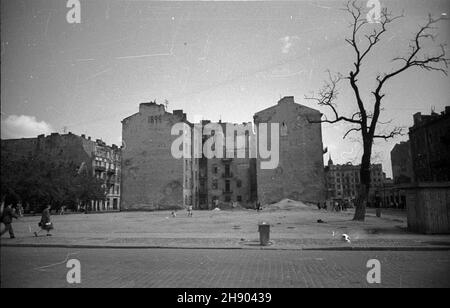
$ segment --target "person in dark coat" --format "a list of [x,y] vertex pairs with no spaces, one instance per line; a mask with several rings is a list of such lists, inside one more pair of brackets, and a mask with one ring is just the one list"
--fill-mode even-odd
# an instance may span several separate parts
[[14,218],[18,219],[19,218],[17,214],[14,211],[11,204],[8,204],[6,208],[5,208],[1,218],[1,222],[5,225],[5,229],[2,231],[0,236],[3,236],[8,230],[11,239],[15,238],[14,232],[12,227],[12,223],[13,219]]
[[51,222],[51,217],[50,212],[51,206],[49,205],[47,205],[45,209],[44,209],[42,213],[41,220],[39,223],[40,228],[42,229],[37,232],[34,232],[34,234],[37,238],[39,234],[42,230],[48,231],[47,232],[46,236],[51,236],[50,231],[53,230],[53,225]]

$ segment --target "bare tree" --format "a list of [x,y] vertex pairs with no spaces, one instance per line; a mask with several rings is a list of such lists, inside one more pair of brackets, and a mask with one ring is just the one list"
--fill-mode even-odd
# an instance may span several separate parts
[[[402,128],[395,127],[386,134],[377,131],[377,124],[388,124],[379,121],[382,110],[382,102],[385,95],[383,91],[385,85],[393,78],[411,68],[416,67],[430,71],[436,71],[447,75],[449,59],[445,57],[445,46],[440,44],[440,52],[433,56],[428,55],[423,52],[424,41],[429,40],[433,41],[436,35],[431,32],[442,18],[433,19],[430,14],[426,23],[420,27],[409,45],[409,49],[406,56],[395,57],[392,61],[401,65],[388,73],[375,75],[376,86],[370,93],[372,107],[364,101],[358,80],[364,60],[368,57],[387,31],[389,25],[404,15],[393,16],[385,7],[382,11],[379,22],[375,26],[372,32],[365,32],[368,22],[361,6],[358,5],[356,0],[350,0],[344,9],[351,17],[351,37],[345,40],[353,49],[355,56],[354,68],[346,75],[338,74],[334,75],[329,72],[329,79],[317,94],[305,98],[316,101],[319,105],[329,107],[333,114],[333,119],[326,118],[319,121],[321,123],[335,123],[343,121],[350,124],[351,128],[344,134],[344,138],[353,132],[361,132],[363,147],[363,154],[361,160],[360,178],[361,182],[357,199],[354,220],[364,221],[371,180],[370,168],[373,143],[375,139],[382,139],[387,140],[402,134]],[[346,117],[338,112],[336,101],[338,94],[338,83],[344,80],[349,81],[358,111]]]

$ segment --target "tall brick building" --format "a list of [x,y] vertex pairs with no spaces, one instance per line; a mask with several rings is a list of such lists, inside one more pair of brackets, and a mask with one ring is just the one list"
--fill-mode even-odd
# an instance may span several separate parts
[[256,113],[254,117],[255,126],[261,123],[279,123],[280,135],[279,146],[280,152],[278,168],[272,169],[261,169],[261,160],[258,159],[257,175],[258,197],[262,203],[276,202],[284,198],[313,202],[325,200],[325,185],[324,181],[322,132],[320,123],[313,123],[309,121],[319,121],[322,114],[317,110],[295,103],[293,96],[281,98],[276,105]]
[[172,113],[166,111],[164,105],[153,102],[139,104],[140,111],[122,120],[122,137],[124,144],[122,166],[122,209],[127,210],[153,210],[175,208],[180,208],[183,204],[183,180],[184,160],[172,158],[171,151],[172,142],[178,137],[171,135],[171,128],[175,123],[186,122],[186,114],[181,110],[176,110]]
[[433,113],[430,115],[423,115],[419,113],[414,114],[414,125],[409,130],[409,134],[411,145],[411,151],[415,182],[439,182],[450,181],[450,106],[447,106],[441,114]]
[[411,152],[410,141],[397,143],[391,151],[391,159],[393,178],[395,184],[411,183],[414,177],[413,173]]
[[56,163],[60,161],[72,162],[81,168],[84,168],[94,176],[104,181],[104,187],[106,191],[106,201],[92,201],[89,211],[120,210],[120,179],[121,149],[115,145],[109,146],[99,139],[94,141],[84,135],[78,136],[69,132],[68,134],[53,133],[47,136],[41,134],[36,138],[29,138],[1,140],[2,159],[14,161],[20,159],[30,159],[34,157],[44,158]]

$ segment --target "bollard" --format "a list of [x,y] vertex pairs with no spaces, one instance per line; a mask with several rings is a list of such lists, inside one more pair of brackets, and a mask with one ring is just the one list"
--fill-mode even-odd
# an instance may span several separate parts
[[258,230],[260,234],[260,245],[262,246],[266,246],[269,244],[270,234],[270,224],[263,222],[258,225]]

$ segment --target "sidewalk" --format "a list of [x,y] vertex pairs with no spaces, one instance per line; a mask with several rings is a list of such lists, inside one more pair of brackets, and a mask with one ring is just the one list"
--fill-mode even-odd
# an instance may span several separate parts
[[[36,216],[22,218],[14,222],[13,227],[16,234],[16,239],[9,239],[5,234],[1,239],[1,246],[28,247],[116,248],[174,248],[243,249],[336,250],[450,250],[450,235],[426,235],[407,233],[405,213],[397,211],[384,211],[381,218],[377,218],[370,208],[365,222],[352,222],[353,211],[334,213],[320,211],[315,208],[301,208],[287,210],[264,210],[259,213],[253,210],[213,211],[194,211],[194,217],[188,217],[184,211],[179,211],[174,219],[169,211],[153,212],[130,212],[52,216],[55,229],[51,237],[34,237],[33,232],[38,230],[37,224],[40,218]],[[271,224],[270,245],[262,248],[259,244],[259,236],[256,225],[263,221]],[[349,235],[351,242],[347,243],[340,238],[343,233]],[[319,218],[325,223],[317,223]]]

